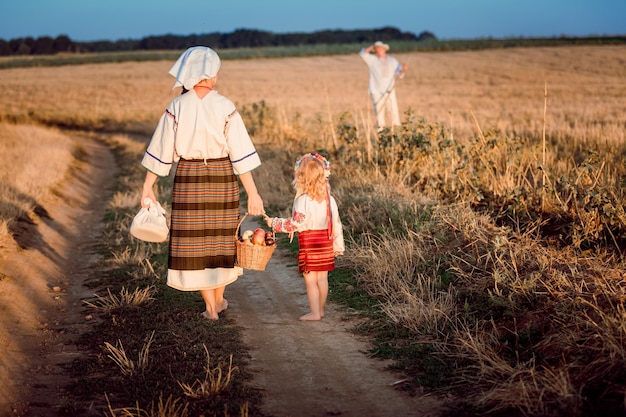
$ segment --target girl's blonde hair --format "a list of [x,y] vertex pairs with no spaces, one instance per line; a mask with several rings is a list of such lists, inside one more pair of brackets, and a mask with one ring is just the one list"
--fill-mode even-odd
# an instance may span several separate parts
[[327,192],[327,183],[324,163],[318,159],[311,155],[305,155],[300,159],[295,171],[295,176],[292,184],[296,191],[297,195],[306,194],[312,199],[320,202],[325,200]]

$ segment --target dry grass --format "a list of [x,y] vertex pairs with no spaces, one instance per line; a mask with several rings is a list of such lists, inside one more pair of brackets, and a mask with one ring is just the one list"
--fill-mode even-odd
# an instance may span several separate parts
[[206,354],[205,375],[203,380],[197,379],[192,383],[178,382],[185,396],[193,398],[209,398],[213,396],[218,395],[224,390],[228,388],[233,376],[233,372],[238,370],[237,366],[233,366],[233,358],[230,354],[228,364],[219,364],[212,368],[210,354],[205,344],[203,346]]
[[[489,217],[477,214],[463,205],[449,206],[422,204],[412,211],[419,219],[407,226],[402,210],[411,211],[411,202],[403,207],[394,202],[395,211],[389,209],[389,193],[382,184],[373,188],[367,205],[344,198],[345,218],[350,228],[374,230],[369,212],[387,213],[388,222],[377,238],[365,237],[354,241],[342,265],[357,271],[359,283],[382,302],[380,309],[393,322],[401,325],[435,348],[436,356],[464,365],[455,370],[457,383],[462,386],[465,404],[486,415],[581,416],[590,412],[589,402],[603,401],[608,410],[618,409],[623,386],[620,382],[626,362],[624,315],[626,292],[623,264],[610,257],[584,255],[572,248],[553,249],[538,239],[496,226]],[[600,391],[603,399],[588,399],[595,391]]]
[[149,365],[149,351],[154,338],[154,331],[152,333],[139,352],[136,360],[129,358],[120,339],[115,346],[105,341],[105,346],[109,354],[107,355],[119,368],[122,375],[129,377],[133,377],[142,373]]
[[68,168],[76,161],[73,155],[75,143],[69,137],[57,131],[33,126],[18,126],[0,122],[0,150],[5,161],[0,168],[0,222],[3,226],[0,231],[0,240],[6,239],[13,221],[17,219],[31,219],[34,210],[43,207],[44,200],[52,195],[54,187],[59,186],[66,174]]
[[[143,288],[137,288],[131,292],[123,286],[118,295],[112,294],[110,289],[108,287],[107,290],[108,296],[100,296],[97,294],[93,295],[97,298],[93,301],[84,301],[85,304],[90,307],[99,310],[109,310],[117,308],[139,306],[144,305],[153,301],[156,291],[155,286],[150,286]],[[144,261],[150,266],[149,260]],[[154,270],[151,271],[154,275]]]
[[[188,405],[180,398],[174,398],[170,396],[164,401],[162,395],[157,402],[152,404],[150,410],[144,410],[138,406],[131,408],[119,408],[113,409],[107,399],[108,409],[107,417],[189,417]],[[249,417],[248,403],[240,406],[239,417]],[[229,417],[230,415],[226,410],[224,413],[224,417]]]
[[181,398],[174,398],[170,395],[164,401],[163,396],[160,396],[157,402],[152,404],[149,410],[145,410],[139,407],[139,405],[131,408],[127,407],[114,409],[111,405],[107,397],[108,412],[105,416],[116,417],[187,417],[189,414],[187,404],[181,403]]
[[[387,235],[378,238],[368,237],[363,243],[350,245],[354,248],[349,257],[349,265],[359,271],[364,283],[372,296],[384,300],[381,309],[391,321],[408,328],[417,333],[435,334],[446,329],[448,323],[456,317],[455,291],[453,287],[445,287],[436,275],[439,269],[437,265],[432,265],[432,260],[424,257],[431,255],[424,251],[416,241],[420,239],[419,235],[412,232],[405,235],[396,237]],[[424,269],[421,265],[430,265],[430,268]],[[380,268],[385,264],[387,268]]]

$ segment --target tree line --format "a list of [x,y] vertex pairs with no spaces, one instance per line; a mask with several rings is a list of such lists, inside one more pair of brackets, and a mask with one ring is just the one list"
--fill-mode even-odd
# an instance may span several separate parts
[[71,40],[67,35],[61,35],[54,38],[47,36],[35,38],[29,37],[6,40],[0,39],[0,56],[25,55],[45,55],[61,53],[84,53],[153,50],[182,50],[195,45],[204,45],[219,49],[277,46],[289,46],[327,44],[369,43],[379,40],[386,42],[393,41],[414,41],[435,40],[436,36],[426,30],[418,35],[410,32],[404,32],[394,27],[384,27],[379,29],[361,30],[326,30],[307,33],[293,33],[277,34],[265,31],[246,29],[238,29],[229,33],[216,32],[204,34],[195,34],[183,36],[170,34],[145,37],[137,40],[125,39],[114,41],[102,41],[80,42]]

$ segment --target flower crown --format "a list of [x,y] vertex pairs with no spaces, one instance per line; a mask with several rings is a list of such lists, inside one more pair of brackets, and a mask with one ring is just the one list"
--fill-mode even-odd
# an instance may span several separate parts
[[330,176],[331,172],[330,164],[328,160],[321,155],[320,154],[311,152],[304,155],[297,160],[295,164],[294,170],[297,170],[300,166],[302,162],[305,158],[312,157],[318,160],[323,164],[325,176],[327,178]]

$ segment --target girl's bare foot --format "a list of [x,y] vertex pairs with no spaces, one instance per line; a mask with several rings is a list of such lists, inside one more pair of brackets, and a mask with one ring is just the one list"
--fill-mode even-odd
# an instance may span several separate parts
[[320,315],[314,315],[313,313],[309,313],[305,315],[304,315],[299,318],[299,320],[304,321],[318,321],[322,318],[321,317]]
[[325,316],[325,312],[323,311],[321,311],[320,316],[320,318],[324,318]]
[[217,314],[213,315],[208,311],[205,310],[201,315],[205,318],[211,320],[218,320],[219,318]]
[[224,298],[222,302],[220,307],[217,312],[220,313],[228,309],[228,303],[227,299]]

